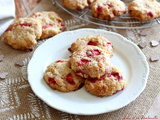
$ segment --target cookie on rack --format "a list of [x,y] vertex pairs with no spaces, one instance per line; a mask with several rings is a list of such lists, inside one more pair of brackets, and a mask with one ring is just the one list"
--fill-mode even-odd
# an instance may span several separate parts
[[84,84],[84,79],[81,77],[77,75],[76,74],[70,67],[71,67],[70,60],[68,59],[60,59],[52,63],[48,66],[46,71],[43,77],[46,82],[51,88],[59,91],[66,92],[74,91],[78,89],[83,82]]
[[123,73],[118,67],[114,66],[113,66],[111,71],[103,76],[102,75],[100,79],[94,78],[95,79],[91,78],[88,78],[85,82],[85,86],[86,90],[90,92],[92,94],[100,97],[112,95],[120,91],[122,91],[127,84],[125,77]]
[[114,19],[114,18],[119,16],[125,13],[126,12],[126,8],[124,2],[123,2],[120,0],[96,0],[91,6],[92,13],[93,17],[99,18],[101,19],[110,21]]
[[143,21],[150,20],[156,18],[160,16],[160,3],[155,0],[135,0],[131,2],[128,7],[128,12],[132,17],[141,21]]
[[74,10],[81,10],[87,7],[93,2],[96,0],[63,0],[63,5],[67,8]]
[[4,35],[4,39],[5,43],[9,45],[15,49],[28,50],[32,50],[33,48],[37,43],[37,39],[39,39],[42,33],[42,27],[40,22],[39,21],[32,18],[19,18],[19,19],[13,22],[8,28],[5,32]]
[[85,47],[89,45],[90,46],[95,46],[99,47],[105,51],[112,56],[113,47],[110,41],[108,40],[104,37],[100,35],[95,36],[91,35],[87,35],[89,36],[86,36],[82,38],[79,38],[75,41],[77,42],[72,43],[71,47],[71,51],[73,52],[83,47]]
[[76,73],[82,77],[87,78],[91,77],[94,78],[99,78],[107,72],[109,72],[111,68],[110,55],[105,53],[105,51],[100,48],[96,46],[87,46],[74,52],[71,56],[71,67]]
[[64,32],[65,26],[63,22],[63,19],[56,13],[52,11],[44,11],[42,12],[38,12],[34,13],[29,17],[31,17],[40,21],[42,25],[42,32],[41,39],[42,39],[54,36],[55,35],[62,32],[63,30]]

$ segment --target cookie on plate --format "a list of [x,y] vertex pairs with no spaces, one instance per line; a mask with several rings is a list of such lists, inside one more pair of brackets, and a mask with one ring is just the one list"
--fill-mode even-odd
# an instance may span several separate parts
[[123,73],[118,67],[114,66],[113,66],[111,71],[103,76],[99,79],[95,78],[90,78],[85,81],[85,86],[86,90],[90,92],[90,93],[100,97],[112,95],[120,91],[122,91],[127,84],[125,77]]
[[43,77],[46,82],[47,83],[48,83],[51,88],[56,90],[64,92],[68,92],[73,91],[78,89],[83,82],[84,84],[84,79],[81,77],[75,74],[75,72],[69,67],[71,66],[70,61],[69,59],[61,59],[59,60],[58,60],[52,63],[48,66],[46,71]]
[[31,17],[40,21],[42,25],[42,32],[41,39],[42,39],[54,36],[55,35],[62,32],[63,30],[64,32],[65,26],[61,17],[56,13],[52,11],[47,12],[45,11],[43,12],[38,12],[34,13],[29,17]]
[[63,0],[63,5],[68,8],[74,10],[81,10],[87,7],[93,2],[95,1],[93,0]]
[[85,78],[89,78],[90,77],[95,78],[99,78],[107,72],[109,72],[112,67],[111,68],[110,55],[105,53],[105,51],[104,51],[98,47],[96,46],[87,46],[74,52],[71,56],[71,68],[79,75]]
[[111,21],[112,20],[116,17],[117,17],[125,13],[126,12],[126,8],[124,3],[120,0],[96,0],[91,6],[92,13],[93,17],[99,18],[105,20]]
[[11,46],[15,49],[28,50],[28,49],[31,50],[33,49],[33,45],[34,47],[37,43],[37,39],[39,39],[42,33],[42,27],[40,22],[39,21],[32,18],[19,18],[19,19],[12,23],[5,32],[4,35],[4,39],[5,43]]
[[135,0],[131,2],[128,7],[128,12],[132,17],[141,21],[143,21],[150,20],[156,18],[160,16],[160,3],[155,0]]
[[89,45],[94,46],[95,46],[99,47],[105,51],[107,52],[105,53],[111,54],[113,50],[113,46],[112,46],[111,42],[104,37],[100,35],[95,36],[91,35],[87,35],[89,36],[86,36],[82,38],[79,38],[75,41],[77,42],[72,43],[71,47],[71,51],[73,52],[77,50],[83,48],[81,47],[85,47]]

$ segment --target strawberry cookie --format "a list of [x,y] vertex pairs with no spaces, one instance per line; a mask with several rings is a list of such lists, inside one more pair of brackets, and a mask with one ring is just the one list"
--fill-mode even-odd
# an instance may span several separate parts
[[103,50],[98,47],[94,46],[85,46],[87,47],[78,50],[74,52],[71,56],[71,67],[73,70],[74,71],[79,75],[85,78],[90,78],[88,77],[95,78],[99,78],[107,72],[109,72],[111,69],[110,55],[105,53]]
[[52,63],[48,66],[46,71],[43,77],[47,84],[49,84],[49,86],[53,89],[64,92],[68,92],[76,90],[80,87],[82,83],[84,83],[83,77],[82,79],[80,76],[76,75],[74,71],[69,67],[71,67],[70,60],[68,59],[60,59],[62,60],[58,60]]
[[11,24],[5,32],[4,35],[4,39],[5,43],[11,46],[15,49],[28,50],[28,49],[31,50],[33,49],[33,45],[34,47],[37,43],[37,41],[35,40],[39,39],[42,33],[42,27],[40,22],[39,21],[32,18],[21,18],[17,20]]
[[87,7],[93,2],[95,1],[93,0],[63,0],[63,5],[68,8],[70,9],[77,10],[81,10]]
[[96,46],[104,50],[105,51],[107,52],[105,53],[111,54],[113,50],[113,46],[112,46],[111,42],[104,37],[100,35],[95,36],[91,35],[88,35],[88,36],[81,38],[79,38],[75,41],[77,42],[72,43],[71,47],[71,51],[73,52],[83,47],[85,47],[89,45],[90,46]]
[[156,18],[160,16],[160,3],[155,0],[135,0],[131,2],[128,7],[128,12],[132,17],[141,21],[150,20]]
[[112,66],[112,67],[111,71],[106,74],[102,76],[101,77],[100,79],[94,78],[88,78],[85,82],[85,86],[86,90],[90,92],[90,93],[100,97],[112,95],[120,91],[122,91],[127,84],[125,77],[123,74],[123,73],[120,69],[115,66]]
[[104,20],[108,20],[108,21],[112,20],[116,17],[121,15],[126,12],[126,8],[124,3],[120,0],[96,0],[91,6],[92,13],[93,17],[99,18]]
[[65,26],[61,17],[56,13],[52,11],[53,12],[49,11],[51,12],[38,12],[34,13],[29,17],[31,17],[40,21],[42,25],[42,32],[41,39],[42,39],[54,36],[55,35],[62,32],[63,30],[64,32]]

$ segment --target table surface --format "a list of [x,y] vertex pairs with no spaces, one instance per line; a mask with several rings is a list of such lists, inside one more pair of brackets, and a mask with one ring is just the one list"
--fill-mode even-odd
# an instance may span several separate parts
[[[38,4],[39,2],[40,4],[41,0],[13,0],[15,1],[16,11],[16,19],[22,17],[27,16]],[[160,108],[159,110],[160,106],[160,93],[155,100],[150,110],[149,111],[148,116],[158,116],[160,113]]]

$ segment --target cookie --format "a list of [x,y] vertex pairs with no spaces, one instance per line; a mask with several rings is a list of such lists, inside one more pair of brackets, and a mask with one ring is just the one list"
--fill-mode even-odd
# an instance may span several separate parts
[[116,17],[117,17],[125,13],[126,12],[126,8],[124,3],[120,0],[96,0],[91,6],[92,13],[93,17],[99,18],[105,20],[111,21],[112,20]]
[[91,94],[102,97],[105,96],[113,95],[114,94],[120,91],[122,91],[127,84],[125,77],[123,73],[118,67],[114,66],[113,66],[111,71],[103,76],[102,75],[100,79],[94,78],[96,79],[90,78],[85,81],[85,89],[91,93]]
[[41,39],[42,39],[54,36],[55,35],[62,32],[63,30],[64,32],[65,26],[61,17],[56,13],[52,11],[53,12],[49,11],[51,12],[47,12],[43,11],[45,12],[38,12],[34,13],[29,17],[36,19],[40,21],[42,25],[42,32]]
[[93,0],[63,0],[63,5],[67,8],[74,10],[81,10],[87,7],[93,2],[95,1]]
[[132,17],[141,21],[143,21],[150,20],[156,18],[160,16],[160,3],[155,0],[135,0],[131,2],[128,7],[128,12]]
[[113,46],[112,46],[111,42],[104,37],[100,35],[95,36],[91,35],[88,35],[88,36],[81,38],[79,38],[75,41],[77,42],[72,43],[71,47],[71,51],[73,52],[83,47],[85,47],[89,45],[92,46],[96,46],[104,50],[105,51],[107,52],[105,53],[111,54],[113,50]]
[[47,68],[43,77],[47,84],[49,84],[49,86],[53,89],[64,92],[68,92],[72,91],[77,90],[84,81],[80,76],[76,75],[74,71],[70,68],[71,65],[69,59],[62,59],[58,60],[50,64]]
[[89,78],[90,77],[95,78],[99,78],[107,72],[110,71],[111,68],[110,55],[105,53],[103,50],[98,47],[94,46],[87,46],[74,52],[71,56],[71,68],[79,75],[85,78]]
[[19,19],[12,23],[5,32],[4,35],[4,39],[5,43],[11,46],[15,49],[28,50],[28,49],[31,50],[33,49],[33,45],[34,47],[37,43],[37,41],[35,40],[39,39],[42,33],[42,27],[40,22],[39,21],[32,18],[19,18]]

